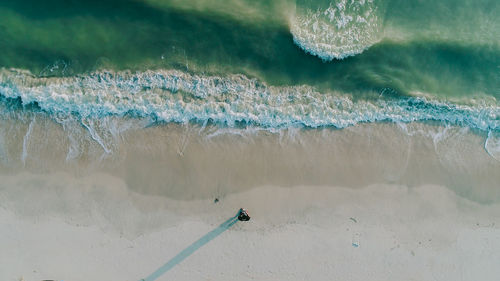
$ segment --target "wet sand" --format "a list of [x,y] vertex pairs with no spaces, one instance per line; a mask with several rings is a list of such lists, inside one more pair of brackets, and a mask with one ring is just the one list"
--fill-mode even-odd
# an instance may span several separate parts
[[58,124],[40,115],[24,117],[24,121],[12,120],[2,120],[0,135],[0,174],[10,175],[25,171],[38,174],[65,172],[77,177],[87,176],[97,172],[107,173],[124,181],[129,189],[138,193],[184,200],[199,199],[209,199],[251,189],[257,186],[270,185],[288,187],[301,185],[308,186],[343,186],[357,188],[373,184],[397,184],[411,186],[430,184],[446,186],[461,196],[480,202],[495,202],[500,200],[500,160],[500,139],[459,127],[446,127],[423,123],[400,124],[387,123],[367,124],[339,130],[329,128],[309,130],[296,128],[272,132],[253,128],[235,129],[218,128],[212,125],[204,126],[194,124],[180,125],[174,124],[149,126],[147,120],[109,118],[93,122],[64,121]]

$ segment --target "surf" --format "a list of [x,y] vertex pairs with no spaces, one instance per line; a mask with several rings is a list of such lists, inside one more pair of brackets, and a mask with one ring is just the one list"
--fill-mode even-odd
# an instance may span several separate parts
[[381,19],[378,14],[378,5],[372,0],[358,0],[352,1],[342,0],[340,1],[329,1],[328,5],[322,5],[315,3],[317,5],[308,5],[309,1],[298,1],[296,11],[290,19],[290,30],[293,36],[294,42],[306,52],[319,57],[325,61],[330,61],[334,59],[341,59],[361,53],[366,49],[380,40],[380,34],[382,23]]
[[354,98],[352,94],[330,91],[322,92],[314,87],[306,85],[294,86],[270,86],[264,82],[241,75],[216,76],[196,74],[174,70],[153,70],[141,72],[123,72],[103,71],[69,77],[58,77],[46,78],[33,76],[28,71],[4,70],[0,72],[0,93],[4,98],[4,104],[11,100],[19,100],[24,107],[33,105],[52,116],[76,116],[82,120],[98,119],[107,116],[130,116],[151,118],[157,122],[185,123],[190,122],[202,123],[211,122],[223,127],[237,127],[245,124],[272,130],[277,129],[296,127],[318,128],[323,127],[345,128],[362,123],[385,122],[416,122],[435,121],[447,124],[463,126],[487,132],[500,129],[500,106],[494,98],[456,103],[423,95],[418,96],[401,96],[393,95],[385,98],[382,91],[378,99]]

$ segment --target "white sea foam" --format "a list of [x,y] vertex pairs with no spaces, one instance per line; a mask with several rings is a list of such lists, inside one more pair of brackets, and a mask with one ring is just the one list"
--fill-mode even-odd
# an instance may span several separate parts
[[[180,123],[195,122],[205,123],[209,121],[228,127],[235,127],[241,123],[254,125],[269,130],[302,126],[314,128],[324,126],[343,128],[363,122],[373,122],[382,121],[405,122],[433,120],[468,127],[485,131],[500,130],[500,107],[495,100],[487,103],[459,104],[437,100],[427,97],[408,97],[372,100],[354,100],[347,94],[321,93],[309,86],[281,87],[269,86],[257,80],[238,75],[224,77],[195,75],[173,70],[159,70],[134,73],[126,72],[97,72],[86,75],[60,78],[37,78],[26,72],[5,69],[0,71],[0,94],[8,98],[20,99],[24,105],[35,103],[44,111],[55,117],[63,115],[79,116],[85,126],[93,126],[88,120],[112,115],[119,116],[128,115],[152,118],[159,121]],[[95,135],[97,142],[103,136]],[[105,151],[110,148],[103,146]]]
[[489,131],[488,134],[487,138],[486,138],[484,147],[486,151],[490,156],[498,161],[500,161],[500,135],[498,132],[496,133],[492,131]]
[[336,1],[332,1],[326,9],[311,7],[298,7],[295,13],[290,20],[290,27],[295,43],[307,52],[317,56],[324,60],[342,59],[346,57],[355,55],[360,53],[367,48],[380,40],[381,20],[378,14],[378,8],[373,0],[340,0]]
[[23,147],[22,151],[21,160],[24,166],[28,153],[29,139],[32,131],[33,125],[36,121],[36,120],[37,119],[33,118],[28,127],[25,135],[23,139]]

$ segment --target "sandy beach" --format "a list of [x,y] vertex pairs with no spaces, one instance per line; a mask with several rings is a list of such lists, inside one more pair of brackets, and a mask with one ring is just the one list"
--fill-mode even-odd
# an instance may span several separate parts
[[104,174],[78,179],[63,174],[42,176],[25,174],[18,176],[2,178],[2,208],[0,212],[3,227],[1,233],[3,247],[0,280],[140,280],[156,270],[188,246],[233,215],[241,205],[251,210],[252,220],[248,222],[238,222],[161,276],[156,280],[457,280],[495,280],[500,272],[496,262],[500,245],[500,204],[482,205],[459,197],[448,189],[440,186],[430,185],[409,188],[397,185],[375,185],[357,189],[327,186],[316,187],[306,186],[289,188],[265,186],[225,196],[216,204],[211,200],[182,201],[142,195],[129,191],[122,180]]
[[[500,242],[499,163],[484,148],[486,136],[463,129],[422,124],[374,124],[341,130],[293,130],[273,132],[244,129],[214,129],[191,125],[156,126],[138,130],[130,129],[99,144],[83,129],[77,144],[71,142],[68,131],[41,118],[16,125],[19,141],[4,147],[4,155],[12,156],[4,164],[0,179],[1,233],[3,248],[0,263],[0,280],[139,280],[147,277],[199,239],[233,216],[240,207],[248,208],[252,217],[251,222],[238,222],[195,250],[165,273],[158,276],[158,280],[495,280],[500,272],[496,263]],[[72,160],[67,157],[76,146],[82,148]],[[107,154],[101,145],[113,148],[113,153]],[[39,141],[48,139],[55,140],[60,144]],[[31,125],[30,135],[22,134]]]

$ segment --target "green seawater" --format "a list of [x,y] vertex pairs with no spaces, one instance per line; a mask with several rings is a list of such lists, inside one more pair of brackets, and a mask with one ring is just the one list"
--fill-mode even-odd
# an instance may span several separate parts
[[[85,1],[51,0],[44,1],[24,0],[15,1],[1,0],[0,5],[0,67],[28,70],[36,76],[73,76],[98,70],[139,71],[162,69],[174,69],[194,74],[223,76],[241,74],[275,86],[310,85],[321,91],[333,91],[350,95],[354,98],[380,98],[381,93],[392,96],[427,95],[447,100],[461,101],[487,97],[500,99],[500,2],[487,0],[433,1],[375,1],[347,1],[309,0],[305,1],[201,0],[172,1],[152,0],[89,0]],[[293,33],[297,20],[316,15],[319,26],[305,26],[320,35],[313,40],[324,43],[329,35],[321,34],[321,23],[328,23],[330,35],[338,32],[347,38],[336,36],[333,45],[354,43],[363,50],[342,58],[324,59],[301,47]],[[363,20],[370,22],[370,28],[363,26]],[[355,33],[363,35],[348,39]]]

